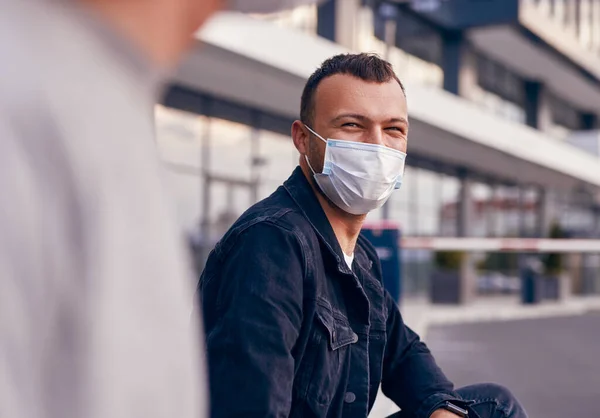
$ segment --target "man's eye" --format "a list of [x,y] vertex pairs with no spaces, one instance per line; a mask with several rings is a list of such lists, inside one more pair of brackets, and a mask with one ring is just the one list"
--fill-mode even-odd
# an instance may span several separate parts
[[358,124],[351,122],[347,122],[349,123],[345,123],[341,126],[346,127],[358,127]]

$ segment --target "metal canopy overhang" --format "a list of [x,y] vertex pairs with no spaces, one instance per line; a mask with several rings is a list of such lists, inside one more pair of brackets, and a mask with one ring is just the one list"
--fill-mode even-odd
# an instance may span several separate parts
[[[408,154],[430,162],[439,162],[440,167],[454,167],[491,180],[564,189],[586,185],[594,191],[600,190],[600,158],[587,154],[569,145],[552,140],[525,126],[500,119],[483,111],[474,104],[438,89],[408,84],[407,89],[411,127]],[[241,15],[226,13],[215,18],[198,37],[196,48],[174,77],[173,81],[181,90],[190,94],[206,94],[246,108],[266,113],[278,121],[292,121],[298,113],[300,96],[306,79],[323,60],[338,53],[350,52],[336,44]],[[276,129],[262,124],[263,129],[282,130],[281,122]]]
[[550,88],[557,95],[583,111],[594,113],[600,108],[600,83],[597,78],[588,71],[577,66],[551,48],[539,37],[533,32],[523,26],[496,26],[471,30],[468,34],[469,39],[477,49],[496,60],[525,78],[542,82]]
[[[390,0],[404,10],[408,10],[423,17],[437,26],[446,30],[463,30],[474,27],[480,27],[490,25],[506,24],[515,23],[518,19],[520,4],[520,0],[487,0],[483,1],[471,0],[441,0],[437,6],[432,8],[428,7],[420,8],[413,5],[410,0]],[[378,4],[389,1],[387,0],[377,0]]]
[[[600,58],[582,47],[573,33],[568,32],[559,22],[554,21],[533,2],[514,0],[488,0],[484,1],[462,0],[449,0],[441,3],[439,7],[432,10],[411,12],[436,26],[440,32],[449,31],[465,31],[476,48],[526,78],[543,82],[550,87],[553,91],[579,109],[587,112],[596,113],[600,105]],[[393,0],[404,10],[412,10],[411,6],[404,0]]]

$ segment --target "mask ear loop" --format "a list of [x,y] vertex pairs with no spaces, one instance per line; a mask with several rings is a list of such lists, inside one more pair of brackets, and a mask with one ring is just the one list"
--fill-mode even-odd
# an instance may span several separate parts
[[307,155],[305,153],[305,159],[311,171],[312,171],[313,175],[316,175],[316,173],[311,164],[309,160]]
[[[327,142],[323,137],[318,134],[312,129],[309,126],[305,124],[303,125],[314,135],[327,144]],[[313,168],[309,160],[307,155],[305,153],[305,159],[307,163],[313,174],[314,175],[316,175],[317,174]]]
[[305,123],[304,125],[310,132],[316,136],[321,140],[327,144],[327,140],[325,140],[322,136],[317,133],[307,125]]

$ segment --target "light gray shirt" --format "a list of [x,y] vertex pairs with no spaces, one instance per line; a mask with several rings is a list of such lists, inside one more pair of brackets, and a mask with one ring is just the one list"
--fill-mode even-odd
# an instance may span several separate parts
[[193,311],[194,283],[168,193],[165,189],[153,137],[153,104],[161,81],[154,69],[126,43],[86,13],[58,0],[0,0],[0,417],[13,418],[133,418],[198,418],[204,416],[203,370],[199,324]]

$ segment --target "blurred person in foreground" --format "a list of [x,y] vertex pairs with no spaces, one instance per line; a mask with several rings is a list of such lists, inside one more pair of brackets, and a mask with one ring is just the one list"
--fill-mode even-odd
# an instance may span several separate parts
[[301,118],[292,124],[292,139],[300,155],[300,164],[285,183],[269,197],[251,208],[236,222],[212,252],[199,284],[204,312],[213,417],[326,417],[365,418],[372,408],[381,383],[383,392],[401,408],[399,416],[409,418],[454,418],[458,416],[526,418],[524,410],[506,388],[494,384],[476,385],[455,390],[417,335],[405,325],[395,302],[383,287],[379,259],[372,245],[359,234],[367,213],[382,206],[402,182],[409,128],[405,91],[390,64],[370,54],[338,55],[326,61],[307,81],[301,100]]
[[266,12],[298,1],[274,0],[0,0],[0,257],[0,418],[95,418],[156,417],[203,418],[206,407],[201,345],[197,321],[191,320],[193,279],[184,255],[182,235],[174,219],[153,140],[153,107],[168,72],[192,44],[194,31],[219,8]]

